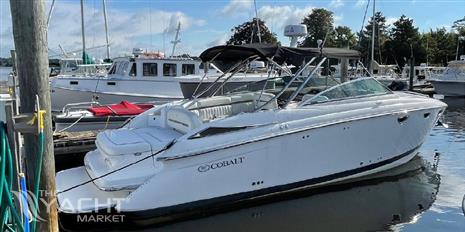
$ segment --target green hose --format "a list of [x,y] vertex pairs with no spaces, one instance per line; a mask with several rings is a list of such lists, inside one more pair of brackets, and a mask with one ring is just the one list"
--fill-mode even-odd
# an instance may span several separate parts
[[39,148],[38,151],[38,155],[36,163],[36,171],[34,181],[34,187],[33,192],[35,197],[34,198],[34,206],[33,219],[31,227],[31,232],[35,232],[37,219],[38,210],[39,210],[38,200],[40,196],[39,195],[39,188],[40,180],[42,165],[42,161],[44,149],[44,143],[45,139],[43,131],[40,131],[39,136],[39,140],[38,144]]
[[[13,196],[11,195],[13,180],[13,167],[12,156],[7,137],[5,131],[5,125],[2,121],[0,125],[1,154],[0,155],[0,200],[1,204],[0,209],[0,221],[1,219],[0,227],[1,231],[18,229],[23,232],[24,228],[20,217],[18,211],[13,203]],[[9,215],[12,214],[11,223],[11,228],[8,224],[10,221]]]

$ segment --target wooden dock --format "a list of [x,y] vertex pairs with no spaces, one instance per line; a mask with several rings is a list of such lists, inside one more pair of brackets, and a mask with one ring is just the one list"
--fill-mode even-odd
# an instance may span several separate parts
[[86,153],[96,148],[95,143],[95,139],[98,131],[87,131],[85,132],[62,132],[54,134],[54,144],[55,164],[55,168],[58,173],[58,171],[83,165],[83,160]]

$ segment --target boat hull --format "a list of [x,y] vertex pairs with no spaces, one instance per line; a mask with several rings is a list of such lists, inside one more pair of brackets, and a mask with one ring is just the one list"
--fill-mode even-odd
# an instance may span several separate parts
[[74,118],[76,117],[70,118],[60,118],[56,117],[53,119],[55,127],[55,131],[79,132],[80,131],[91,131],[111,129],[116,129],[122,127],[127,121],[134,116],[110,116],[108,117],[94,117]]
[[[299,121],[273,126],[268,133],[272,136],[216,149],[186,157],[164,161],[157,161],[163,163],[163,169],[130,194],[130,196],[115,206],[116,212],[142,218],[156,218],[161,222],[179,213],[184,213],[190,210],[195,211],[224,206],[250,200],[257,200],[279,194],[331,184],[387,170],[408,162],[414,155],[436,122],[442,108],[411,110],[407,117],[402,113],[395,112],[356,118],[304,127],[298,123],[306,123]],[[60,186],[66,175],[66,171],[57,175],[58,191],[67,187]],[[71,192],[58,197],[59,202],[68,197],[75,198],[79,192]],[[90,188],[97,188],[91,183]]]
[[434,80],[430,80],[430,81],[434,88],[436,93],[446,96],[465,96],[465,82],[458,81],[454,81]]
[[[382,181],[387,181],[391,179],[395,179],[411,173],[416,173],[422,166],[414,166],[422,159],[416,156],[417,152],[413,152],[407,155],[402,159],[411,159],[410,156],[415,156],[409,162],[409,166],[404,167],[380,174],[370,175],[363,178],[358,178],[351,181],[334,183],[333,185],[318,188],[314,187],[304,187],[296,188],[291,191],[280,191],[273,194],[263,195],[262,193],[260,197],[241,197],[229,196],[222,199],[210,199],[211,203],[203,202],[198,202],[195,204],[202,204],[201,207],[197,207],[193,204],[184,206],[180,206],[171,209],[171,214],[167,217],[159,212],[153,211],[136,212],[136,213],[119,212],[114,209],[110,210],[84,214],[60,214],[60,220],[71,224],[76,222],[78,217],[83,218],[95,218],[99,215],[109,215],[110,218],[116,215],[116,219],[124,218],[125,226],[130,226],[131,224],[144,225],[163,225],[167,223],[177,222],[183,220],[197,218],[238,209],[276,202],[276,201],[285,200],[309,196],[316,194],[332,192],[366,184],[369,185],[376,184]],[[108,222],[105,226],[109,227],[117,225],[122,226],[119,224]],[[354,191],[354,194],[358,191]]]
[[160,104],[166,103],[171,101],[183,99],[182,97],[161,97],[145,95],[119,94],[121,93],[110,93],[96,92],[83,90],[63,88],[57,87],[52,87],[51,97],[52,101],[52,111],[61,112],[64,106],[71,103],[91,102],[94,95],[97,98],[93,99],[103,105],[113,104],[118,103],[122,101],[141,103],[149,102],[153,103]]

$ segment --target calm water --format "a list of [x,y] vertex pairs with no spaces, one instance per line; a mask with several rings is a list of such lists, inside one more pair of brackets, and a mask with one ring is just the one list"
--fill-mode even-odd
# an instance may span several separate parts
[[0,67],[0,81],[4,81],[8,80],[8,74],[11,72],[11,68],[9,67]]

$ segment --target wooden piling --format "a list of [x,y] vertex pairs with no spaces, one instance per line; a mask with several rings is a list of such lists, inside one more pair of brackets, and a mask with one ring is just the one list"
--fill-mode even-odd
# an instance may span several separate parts
[[[41,200],[47,201],[48,206],[39,201],[39,215],[43,220],[37,221],[37,231],[58,231],[56,200],[55,197],[55,175],[52,132],[50,98],[48,74],[48,59],[47,26],[45,14],[45,2],[42,0],[10,0],[10,4],[13,26],[13,33],[16,53],[17,69],[20,91],[21,113],[30,113],[35,111],[35,95],[39,96],[41,109],[46,110],[44,121],[44,129],[45,141],[42,172],[40,179]],[[33,184],[36,162],[38,146],[37,143],[38,137],[34,135],[24,135],[24,143],[28,184],[30,190]]]

